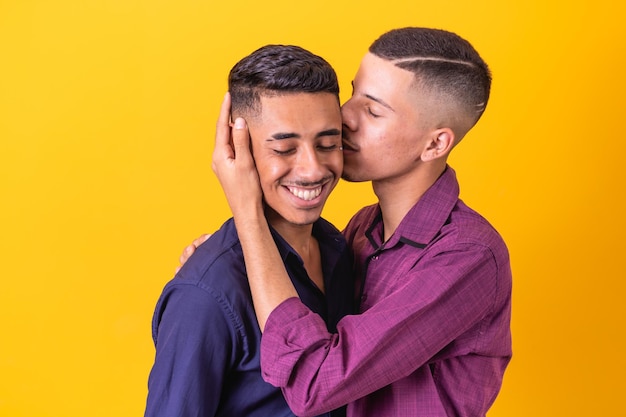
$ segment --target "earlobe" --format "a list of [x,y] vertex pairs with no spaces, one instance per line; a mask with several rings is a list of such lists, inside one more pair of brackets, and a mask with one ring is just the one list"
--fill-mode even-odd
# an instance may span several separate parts
[[422,161],[431,161],[447,155],[453,147],[454,143],[454,133],[450,128],[437,129],[433,134],[432,139],[422,154]]

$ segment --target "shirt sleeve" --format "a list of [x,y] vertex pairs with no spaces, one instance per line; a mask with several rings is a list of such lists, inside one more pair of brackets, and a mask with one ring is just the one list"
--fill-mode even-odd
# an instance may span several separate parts
[[218,299],[208,292],[194,285],[176,284],[166,288],[157,305],[153,321],[153,326],[156,348],[156,358],[148,382],[149,390],[145,417],[194,416],[215,416],[232,350],[234,336]]
[[313,313],[296,298],[287,300],[277,307],[269,316],[262,339],[261,364],[264,379],[274,385],[282,388],[285,398],[296,415],[309,416],[321,413],[358,399],[409,375],[437,355],[442,355],[442,349],[483,318],[493,306],[497,288],[497,265],[489,248],[477,245],[465,245],[421,261],[406,277],[402,277],[402,284],[362,314],[343,317],[337,327],[337,333],[329,333],[320,317]]

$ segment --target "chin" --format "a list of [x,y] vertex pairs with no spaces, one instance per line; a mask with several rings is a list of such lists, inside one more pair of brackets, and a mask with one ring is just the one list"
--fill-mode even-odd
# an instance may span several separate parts
[[321,212],[317,212],[313,213],[306,213],[302,215],[290,216],[284,218],[289,223],[293,225],[300,226],[307,226],[312,224],[316,222],[321,216]]
[[361,177],[355,172],[351,172],[348,170],[344,170],[341,177],[344,181],[351,182],[362,182],[369,181],[369,179],[365,177]]
[[298,226],[306,226],[311,225],[317,221],[320,217],[321,216],[315,216],[317,217],[298,218],[290,220],[287,221],[292,224]]
[[344,163],[344,165],[341,177],[344,180],[350,182],[360,182],[364,181],[359,174],[358,165],[354,164]]

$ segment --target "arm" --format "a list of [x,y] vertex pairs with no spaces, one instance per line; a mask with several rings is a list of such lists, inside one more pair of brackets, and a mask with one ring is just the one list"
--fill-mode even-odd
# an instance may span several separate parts
[[261,365],[264,379],[276,386],[281,387],[289,405],[297,415],[313,415],[356,400],[411,374],[426,363],[445,358],[447,346],[462,334],[485,318],[494,305],[497,272],[492,253],[486,248],[474,245],[457,249],[463,253],[440,253],[427,260],[402,278],[404,282],[361,315],[347,316],[339,322],[336,334],[328,333],[322,321],[296,300],[288,300],[276,309],[269,318],[262,342]]
[[145,417],[184,415],[214,415],[219,404],[222,389],[230,361],[233,339],[230,328],[218,304],[209,294],[193,285],[169,285],[164,291],[156,307],[153,322],[153,331],[156,347],[156,358],[148,382],[149,389]]
[[262,332],[269,315],[280,303],[291,297],[297,297],[297,293],[285,269],[271,234],[263,211],[262,194],[256,169],[250,149],[249,136],[245,121],[241,118],[236,119],[231,136],[230,117],[230,96],[227,94],[222,105],[216,129],[216,138],[213,156],[213,168],[224,190],[227,200],[232,211],[243,251],[251,291],[256,314]]

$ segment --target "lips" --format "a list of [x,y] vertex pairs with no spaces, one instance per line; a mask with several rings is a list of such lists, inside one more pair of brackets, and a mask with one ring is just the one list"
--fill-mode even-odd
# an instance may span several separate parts
[[358,150],[357,146],[353,144],[350,142],[348,132],[346,128],[344,127],[342,131],[342,147],[344,151],[356,151]]
[[357,147],[349,142],[344,138],[342,142],[343,150],[346,151],[357,151]]

